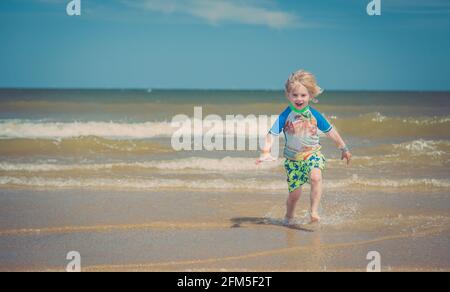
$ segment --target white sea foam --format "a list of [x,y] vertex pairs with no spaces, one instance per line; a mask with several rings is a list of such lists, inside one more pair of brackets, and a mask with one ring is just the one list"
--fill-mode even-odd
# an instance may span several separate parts
[[401,121],[404,123],[420,125],[432,125],[439,124],[450,123],[450,117],[432,117],[430,118],[421,118],[417,119],[413,118],[406,118]]
[[174,130],[168,122],[125,123],[105,122],[73,122],[69,123],[51,122],[35,122],[27,121],[14,120],[10,121],[4,121],[0,122],[0,138],[31,138],[54,139],[69,138],[85,136],[94,136],[108,138],[118,138],[139,139],[170,135]]
[[381,123],[387,119],[387,117],[382,115],[382,114],[378,112],[376,113],[375,113],[373,118],[372,119],[373,122]]
[[[187,127],[175,126],[169,121],[135,123],[115,122],[57,122],[24,120],[16,119],[4,120],[0,120],[0,139],[22,138],[49,139],[60,139],[78,137],[92,136],[117,139],[141,139],[159,137],[171,137],[175,133],[186,135],[192,135],[203,134],[194,132],[194,124],[203,124],[201,128],[204,134],[255,138],[266,135],[272,124],[271,118],[265,119],[254,119],[248,116],[241,119],[237,117],[230,117],[228,121],[219,117],[216,117],[208,122],[196,119],[191,119],[191,128]],[[420,126],[421,125],[433,125],[438,126],[450,123],[450,117],[397,118],[386,117],[380,113],[371,113],[355,118],[339,119],[333,115],[330,120],[348,123],[346,127],[351,127],[367,119],[376,123],[386,123],[397,122]],[[236,127],[236,125],[246,125]]]
[[212,189],[217,190],[250,190],[258,189],[273,190],[282,189],[282,184],[278,183],[272,183],[263,185],[254,179],[228,181],[223,179],[188,180],[176,179],[119,179],[99,178],[95,179],[53,178],[33,177],[29,178],[23,177],[0,177],[0,185],[5,185],[29,187],[56,188],[77,188],[100,189],[140,190],[176,189],[189,189],[208,190]]
[[[222,190],[226,191],[235,190],[274,190],[285,191],[287,187],[284,181],[263,181],[259,179],[211,179],[195,180],[173,179],[134,179],[130,178],[122,179],[100,178],[88,178],[84,179],[66,178],[23,177],[1,176],[0,179],[0,185],[5,186],[37,187],[50,188],[77,188],[100,189],[142,190],[177,189]],[[349,188],[354,189],[377,188],[386,188],[390,189],[401,188],[411,188],[416,190],[419,188],[433,188],[450,189],[450,180],[446,179],[401,179],[397,180],[381,179],[368,179],[353,177],[353,178],[341,180],[329,180],[325,181],[325,188],[332,189],[338,189]]]
[[396,150],[400,150],[407,151],[414,155],[426,155],[430,156],[437,157],[447,154],[450,147],[450,142],[446,141],[442,141],[426,140],[420,139],[409,142],[398,144],[393,145]]
[[[234,118],[230,118],[227,120],[216,119],[208,122],[194,119],[190,120],[191,127],[182,127],[182,123],[178,124],[173,124],[167,121],[159,122],[130,123],[114,122],[54,122],[19,120],[0,120],[0,139],[24,138],[43,139],[59,139],[79,137],[93,136],[112,139],[142,139],[160,137],[171,137],[176,132],[185,136],[192,136],[206,134],[211,136],[216,135],[256,138],[260,136],[266,135],[271,125],[270,120],[266,121],[259,121],[259,119],[252,119],[247,117],[242,119]],[[194,124],[203,125],[199,134],[194,130]]]
[[450,123],[450,117],[448,116],[440,117],[436,116],[430,117],[419,117],[411,118],[413,117],[399,118],[389,117],[385,116],[379,112],[374,112],[376,113],[365,114],[360,117],[371,117],[371,122],[381,123],[394,121],[403,123],[407,124],[418,125],[436,125]]
[[116,168],[135,168],[177,171],[190,169],[198,170],[224,172],[253,171],[275,169],[280,167],[281,159],[277,162],[268,163],[264,163],[260,165],[255,164],[256,158],[247,158],[227,157],[220,159],[193,157],[180,159],[158,161],[119,163],[91,164],[65,164],[43,163],[16,163],[0,162],[0,171],[17,171],[32,172],[86,170],[110,170]]

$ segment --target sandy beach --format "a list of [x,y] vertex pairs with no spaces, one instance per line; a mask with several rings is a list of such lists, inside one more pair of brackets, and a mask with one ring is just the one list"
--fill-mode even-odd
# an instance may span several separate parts
[[[66,254],[73,250],[81,253],[82,271],[365,271],[368,263],[366,257],[369,251],[378,251],[381,255],[382,271],[449,271],[450,222],[448,194],[438,192],[429,194],[427,198],[408,193],[399,194],[374,192],[362,199],[357,193],[325,197],[323,204],[324,222],[320,227],[304,224],[305,228],[293,229],[281,226],[276,218],[283,218],[283,193],[241,193],[225,192],[212,194],[207,192],[122,192],[66,190],[62,191],[16,190],[12,189],[0,191],[0,208],[3,219],[0,223],[0,271],[65,271],[67,263]],[[308,200],[304,197],[298,210],[298,215],[305,220]]]

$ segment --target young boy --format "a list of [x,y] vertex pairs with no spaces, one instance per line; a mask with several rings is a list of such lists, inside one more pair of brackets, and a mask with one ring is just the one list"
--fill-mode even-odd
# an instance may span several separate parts
[[278,137],[283,130],[286,142],[284,153],[286,160],[284,164],[287,174],[287,180],[290,194],[287,200],[287,209],[284,221],[284,225],[293,225],[295,208],[301,194],[301,189],[304,184],[311,183],[311,223],[315,223],[320,221],[318,210],[322,193],[322,172],[325,167],[325,158],[321,153],[318,130],[324,133],[334,141],[342,153],[342,160],[346,159],[348,165],[352,156],[348,148],[336,129],[316,110],[309,105],[311,101],[316,102],[316,97],[323,92],[317,84],[314,75],[302,70],[292,74],[286,83],[285,92],[290,104],[281,114],[269,132],[261,156],[256,163],[273,160],[270,154],[273,142],[274,136]]

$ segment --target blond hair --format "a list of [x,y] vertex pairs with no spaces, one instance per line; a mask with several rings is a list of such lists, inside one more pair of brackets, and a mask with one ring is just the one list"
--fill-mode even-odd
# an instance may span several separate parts
[[285,89],[287,93],[291,92],[298,84],[300,84],[307,88],[308,91],[312,98],[314,98],[321,94],[323,91],[323,89],[317,85],[316,79],[314,75],[311,73],[304,70],[300,70],[296,72],[295,72],[290,76],[285,85]]

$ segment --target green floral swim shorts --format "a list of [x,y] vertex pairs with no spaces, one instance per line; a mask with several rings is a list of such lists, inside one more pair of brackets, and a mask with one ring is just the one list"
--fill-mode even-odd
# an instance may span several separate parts
[[299,188],[303,185],[310,182],[310,173],[314,168],[318,168],[322,170],[325,168],[326,159],[320,152],[316,152],[310,156],[306,160],[296,161],[286,159],[285,164],[284,164],[287,174],[287,179],[289,190],[289,192],[292,192]]

